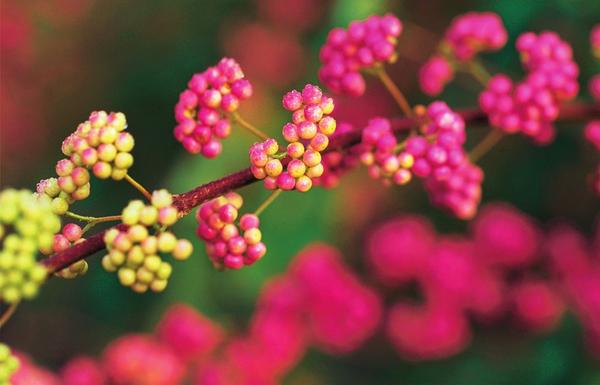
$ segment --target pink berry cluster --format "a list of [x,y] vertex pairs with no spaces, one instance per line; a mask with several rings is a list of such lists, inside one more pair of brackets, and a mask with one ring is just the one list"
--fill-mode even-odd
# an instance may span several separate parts
[[410,135],[400,147],[391,129],[390,121],[383,118],[372,119],[364,130],[361,143],[363,150],[361,161],[369,167],[369,173],[373,178],[386,177],[388,183],[405,184],[411,180],[413,174],[422,179],[432,202],[436,205],[447,209],[456,216],[462,219],[471,219],[476,213],[481,197],[481,185],[483,178],[483,173],[478,167],[470,163],[462,147],[466,139],[465,124],[461,116],[450,109],[446,103],[437,100],[427,107],[417,106],[415,110],[419,127],[419,135]]
[[345,266],[336,250],[324,245],[313,245],[302,251],[294,260],[286,273],[273,279],[265,285],[257,302],[256,308],[246,332],[227,341],[220,354],[216,354],[199,368],[196,379],[196,385],[209,385],[215,382],[229,384],[269,384],[280,383],[283,376],[300,361],[309,347],[314,346],[332,354],[348,354],[358,349],[374,332],[380,320],[381,305],[374,291],[360,282],[356,276]]
[[[73,223],[70,223],[63,226],[61,232],[54,235],[52,248],[52,252],[57,253],[65,250],[69,248],[73,245],[84,241],[82,228],[78,225]],[[81,260],[63,269],[56,273],[57,276],[68,279],[74,278],[82,275],[86,273],[88,269],[88,264],[86,260]]]
[[479,52],[494,51],[500,49],[506,44],[508,37],[507,32],[499,15],[491,12],[469,12],[455,18],[445,33],[444,38],[435,54],[424,63],[419,72],[419,80],[422,91],[429,95],[434,96],[442,92],[446,84],[453,79],[455,70],[462,66],[466,66]]
[[[587,141],[593,144],[597,152],[600,152],[600,120],[592,120],[586,124],[584,131],[584,136]],[[592,30],[590,34],[590,38],[593,54],[600,60],[600,24],[597,24]],[[600,104],[600,74],[596,74],[589,80],[589,90],[596,103]],[[597,195],[600,195],[600,165],[597,166],[593,180],[593,188]]]
[[421,90],[426,94],[432,96],[438,95],[444,90],[445,86],[453,80],[455,70],[453,66],[443,55],[435,54],[424,63],[419,70],[418,77]]
[[266,252],[266,245],[261,241],[262,235],[259,227],[260,223],[258,216],[253,214],[243,214],[239,220],[239,229],[235,222],[238,217],[238,210],[243,206],[243,198],[235,192],[231,192],[202,204],[197,211],[196,218],[198,222],[197,235],[206,242],[206,251],[211,261],[216,268],[239,269],[253,264],[264,256]]
[[134,146],[134,140],[131,134],[124,131],[127,127],[125,115],[119,112],[94,111],[90,114],[89,119],[78,126],[77,130],[64,140],[62,144],[62,153],[68,157],[58,161],[55,168],[58,178],[51,178],[40,181],[37,186],[37,192],[46,194],[53,200],[52,205],[54,212],[61,215],[65,213],[73,202],[85,199],[90,195],[90,176],[88,170],[90,168],[95,176],[102,179],[111,178],[115,180],[123,179],[126,175],[128,170],[133,164],[133,157],[130,153]]
[[[139,293],[145,292],[149,289],[155,292],[160,292],[165,289],[172,271],[172,265],[161,258],[159,253],[169,253],[177,260],[186,260],[191,255],[193,248],[191,242],[186,239],[178,239],[171,231],[163,230],[174,224],[178,218],[178,211],[172,204],[172,195],[165,190],[158,190],[153,192],[150,206],[139,200],[132,201],[122,210],[122,221],[125,226],[110,229],[103,235],[108,254],[103,257],[102,262],[104,269],[110,272],[117,272],[120,283]],[[149,230],[156,226],[161,226],[155,235],[150,235]]]
[[473,59],[478,53],[488,51],[495,51],[500,49],[506,44],[508,37],[507,32],[499,15],[492,12],[468,12],[468,13],[455,17],[445,34],[443,45],[447,45],[450,52],[457,60],[466,61]]
[[523,81],[515,83],[507,76],[503,74],[496,75],[489,82],[485,91],[480,94],[479,103],[482,109],[488,114],[491,125],[507,133],[521,133],[532,138],[536,143],[545,144],[551,141],[555,135],[554,128],[552,124],[558,116],[560,104],[575,98],[578,92],[577,78],[579,70],[572,56],[572,50],[569,44],[565,42],[554,32],[543,32],[538,35],[530,32],[522,34],[517,40],[516,46],[521,55],[521,60],[528,74]]
[[320,52],[321,66],[318,73],[320,80],[333,92],[356,96],[362,95],[366,89],[365,81],[360,71],[365,69],[369,69],[387,62],[392,62],[396,60],[396,51],[397,40],[402,33],[403,27],[399,19],[390,13],[383,16],[371,16],[365,20],[351,22],[347,29],[337,28],[331,30]]
[[208,158],[213,158],[219,155],[222,150],[221,140],[227,138],[231,132],[231,122],[227,115],[236,111],[242,101],[252,96],[253,90],[251,84],[244,76],[242,69],[234,59],[228,58],[222,58],[216,66],[212,66],[200,73],[194,74],[188,84],[188,88],[180,94],[178,102],[175,107],[175,116],[177,124],[174,130],[174,135],[187,151],[193,154],[199,153]]
[[[557,328],[568,305],[572,308],[583,324],[590,337],[588,341],[591,348],[600,354],[600,310],[596,305],[599,286],[600,269],[596,260],[599,254],[598,237],[593,244],[571,227],[564,225],[555,226],[544,233],[533,219],[508,205],[499,203],[486,205],[472,224],[469,236],[439,235],[426,218],[414,215],[405,215],[385,222],[373,230],[367,238],[365,254],[367,262],[376,278],[386,287],[394,287],[394,304],[388,309],[385,326],[386,334],[401,356],[410,360],[425,360],[447,358],[465,350],[473,336],[469,319],[481,325],[491,325],[509,318],[516,327],[537,333],[547,333]],[[414,301],[414,285],[416,280],[423,300]]]
[[445,208],[458,218],[466,220],[472,219],[476,215],[482,194],[481,186],[484,178],[484,174],[481,168],[467,161],[466,161],[447,178],[440,179],[432,178],[425,179],[425,187],[432,203],[439,207]]
[[292,121],[285,124],[282,130],[283,137],[288,143],[285,153],[290,159],[283,172],[283,163],[277,158],[278,145],[276,141],[270,138],[261,143],[257,143],[251,146],[249,153],[252,173],[258,179],[264,179],[264,185],[268,189],[296,190],[302,192],[308,192],[313,187],[313,179],[321,176],[324,170],[321,153],[326,150],[329,144],[329,139],[334,133],[336,129],[336,120],[329,115],[333,112],[334,106],[333,99],[324,95],[319,87],[308,83],[301,92],[294,90],[285,94],[282,101],[284,108],[292,113]]
[[361,163],[367,166],[369,174],[372,178],[381,178],[386,185],[393,183],[400,185],[407,184],[412,178],[412,174],[410,170],[414,164],[414,157],[410,153],[402,151],[397,155],[397,140],[392,129],[391,122],[385,118],[374,118],[369,121],[367,126],[362,130],[362,139],[363,151],[360,157]]

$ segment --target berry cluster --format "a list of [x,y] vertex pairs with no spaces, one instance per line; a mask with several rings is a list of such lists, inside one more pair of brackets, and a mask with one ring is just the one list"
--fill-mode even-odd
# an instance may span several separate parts
[[453,79],[455,70],[461,67],[467,66],[469,62],[473,60],[477,54],[481,52],[498,50],[506,44],[508,36],[501,19],[497,14],[490,12],[470,12],[454,18],[446,33],[437,51],[421,68],[419,72],[419,80],[421,88],[426,94],[434,96],[442,92],[446,84]]
[[[598,153],[600,150],[600,120],[593,120],[588,122],[584,130],[584,136],[586,140],[593,144]],[[592,29],[590,36],[592,51],[597,58],[600,59],[600,23]],[[596,74],[589,80],[589,90],[596,103],[600,103],[600,74]],[[600,195],[600,164],[596,168],[595,174],[593,180],[593,188],[597,195]]]
[[115,385],[144,384],[161,385],[180,384],[185,373],[184,366],[167,346],[161,344],[152,337],[140,334],[130,334],[117,339],[110,344],[103,352],[102,363],[105,368],[107,376]]
[[[172,205],[172,195],[165,190],[159,190],[152,193],[151,205],[146,205],[140,200],[131,201],[122,211],[122,221],[128,228],[112,228],[105,233],[104,240],[109,253],[102,259],[102,265],[108,271],[112,272],[117,271],[119,280],[122,285],[130,287],[137,292],[146,292],[149,288],[155,292],[163,291],[166,287],[172,271],[171,265],[160,257],[158,253],[169,253],[177,260],[185,260],[191,255],[193,248],[191,242],[185,239],[177,239],[173,233],[162,229],[174,224],[177,220],[178,213],[176,208]],[[149,227],[160,227],[156,235],[149,235]]]
[[[132,135],[124,131],[127,127],[125,115],[119,112],[94,111],[90,115],[88,120],[80,124],[75,132],[63,141],[62,153],[70,157],[73,166],[91,168],[94,175],[101,179],[111,178],[115,180],[122,180],[126,175],[128,170],[133,164],[133,157],[130,153],[134,146],[134,140]],[[67,166],[63,173],[71,169]],[[57,173],[60,174],[57,164]]]
[[210,67],[203,72],[195,74],[188,83],[188,88],[180,94],[178,102],[175,107],[175,117],[178,124],[174,130],[174,136],[184,147],[189,152],[195,154],[199,153],[208,158],[214,158],[222,152],[222,145],[220,140],[228,137],[231,132],[231,123],[226,114],[235,112],[238,108],[241,101],[247,99],[252,96],[253,90],[249,81],[245,78],[240,66],[236,61],[230,58],[222,58],[216,66]]
[[419,70],[418,77],[421,90],[426,94],[432,96],[439,95],[444,89],[446,85],[454,79],[454,68],[452,65],[443,55],[435,54],[424,63]]
[[[384,285],[403,288],[403,299],[398,301],[398,290],[393,290],[397,303],[388,308],[386,332],[391,342],[402,356],[411,360],[425,360],[446,358],[463,351],[471,339],[470,318],[485,325],[509,316],[518,327],[539,333],[551,331],[559,325],[567,302],[566,293],[560,291],[562,286],[552,276],[553,263],[541,264],[544,241],[542,233],[531,218],[504,204],[487,205],[474,222],[469,237],[438,235],[428,219],[418,216],[405,215],[388,221],[374,229],[367,238],[366,258],[375,275]],[[577,263],[572,246],[569,253],[551,244],[552,251],[569,263]],[[414,303],[414,289],[408,288],[416,281],[424,299],[421,303]]]
[[19,362],[16,357],[11,354],[11,349],[6,345],[0,342],[0,385],[9,385],[12,383],[11,380],[12,375],[16,372],[19,367]]
[[[85,238],[82,238],[83,232],[81,227],[72,223],[64,225],[61,232],[54,235],[52,248],[52,252],[57,253],[65,250],[72,246],[85,240]],[[86,273],[88,269],[88,263],[84,260],[80,260],[66,268],[55,273],[56,275],[67,279],[71,279]]]
[[406,152],[400,152],[398,155],[397,140],[392,130],[391,123],[388,119],[382,118],[374,118],[369,121],[367,126],[362,130],[362,153],[360,156],[361,163],[368,167],[369,175],[373,178],[382,178],[386,185],[392,183],[399,185],[403,185],[409,182],[412,178],[412,174],[410,170],[414,163],[414,156]]
[[125,115],[121,113],[95,111],[90,114],[89,119],[78,126],[77,130],[64,140],[62,144],[62,153],[69,157],[58,161],[55,168],[58,178],[51,178],[39,181],[36,190],[39,194],[45,194],[52,198],[52,206],[54,212],[61,215],[65,213],[73,202],[85,199],[90,195],[90,176],[87,169],[91,169],[95,176],[102,179],[111,177],[115,180],[123,179],[133,163],[133,157],[130,153],[134,146],[134,140],[131,134],[123,131],[127,128]]
[[2,247],[0,254],[0,298],[7,303],[15,303],[23,298],[28,299],[35,296],[41,283],[45,280],[47,272],[45,267],[35,261],[38,250],[49,251],[52,247],[53,236],[60,228],[60,220],[51,210],[50,200],[43,196],[38,197],[27,190],[20,190],[8,189],[0,192],[0,240]]
[[215,268],[241,269],[244,265],[252,265],[266,254],[266,245],[261,241],[262,235],[259,228],[260,220],[255,214],[243,214],[239,221],[239,229],[235,222],[238,217],[238,210],[243,206],[243,199],[239,194],[231,192],[201,205],[197,211],[196,218],[198,222],[197,235],[206,242],[206,251]]
[[36,384],[103,385],[109,382],[116,385],[129,385],[133,384],[158,385],[193,383],[198,385],[231,384],[249,385],[278,383],[302,358],[308,347],[314,346],[332,354],[340,355],[355,352],[374,333],[381,320],[382,305],[375,291],[361,282],[355,273],[344,264],[342,256],[333,248],[323,245],[314,245],[302,251],[285,273],[271,280],[262,290],[247,331],[226,333],[216,324],[189,306],[178,304],[168,310],[152,334],[128,334],[111,342],[98,359],[79,356],[66,363],[60,372],[60,378],[23,358],[21,367],[14,377],[16,385],[24,385],[37,380]]
[[494,126],[507,133],[513,133],[520,132],[530,137],[537,143],[546,144],[554,138],[555,133],[552,123],[558,116],[560,104],[575,97],[578,91],[578,84],[576,80],[579,70],[572,57],[572,50],[568,43],[562,41],[556,33],[550,32],[542,32],[541,34],[527,33],[523,34],[517,39],[516,46],[521,55],[521,60],[528,74],[523,81],[515,84],[508,76],[501,74],[494,76],[489,82],[485,91],[480,94],[479,103],[482,109],[488,114],[490,123]]
[[307,192],[313,185],[312,179],[320,177],[324,170],[321,162],[322,158],[321,153],[329,146],[329,138],[336,132],[336,120],[330,116],[334,108],[334,103],[332,98],[324,96],[320,88],[314,85],[306,84],[301,93],[293,90],[284,95],[282,102],[284,108],[292,113],[292,121],[285,124],[282,130],[283,137],[288,142],[287,149],[287,155],[292,159],[288,164],[286,170],[278,178],[276,187],[286,190],[296,189],[301,192]]
[[430,104],[426,109],[420,106],[414,109],[419,122],[421,135],[410,137],[406,143],[406,152],[414,157],[414,165],[412,169],[416,176],[423,178],[432,178],[436,180],[445,180],[467,160],[462,146],[466,140],[465,123],[461,116],[449,108],[447,104],[439,100]]
[[508,37],[507,32],[499,15],[492,12],[469,12],[453,19],[452,23],[446,31],[444,40],[442,44],[442,50],[449,50],[452,55],[459,61],[467,61],[473,59],[478,53],[486,51],[495,51],[502,48],[506,44]]
[[337,28],[331,30],[324,45],[321,49],[320,54],[321,67],[318,72],[319,78],[326,86],[334,92],[355,96],[361,96],[365,90],[365,81],[359,70],[369,69],[387,62],[392,62],[396,60],[396,54],[395,50],[398,38],[402,32],[402,22],[392,14],[387,14],[383,16],[371,16],[363,21],[354,21],[350,23],[347,29]]
[[[285,124],[282,130],[283,137],[288,143],[285,154],[276,154],[280,147],[275,140],[270,138],[261,143],[255,143],[250,149],[249,153],[252,174],[258,179],[264,179],[264,184],[267,189],[295,190],[302,192],[307,192],[313,187],[313,178],[319,178],[324,172],[321,153],[328,147],[330,138],[336,132],[336,120],[330,116],[334,108],[333,99],[323,95],[322,91],[315,85],[307,84],[301,92],[294,90],[284,95],[282,103],[285,109],[292,112],[292,121]],[[291,159],[287,164],[284,172],[280,157],[287,155]]]
[[425,181],[425,187],[432,203],[437,206],[445,208],[457,217],[466,220],[472,219],[476,215],[482,194],[481,187],[484,177],[483,171],[477,166],[467,161],[465,161],[446,178],[441,179],[433,178],[427,178]]
[[401,185],[409,182],[413,175],[424,179],[425,187],[433,203],[448,210],[461,219],[470,219],[475,215],[481,196],[481,184],[483,175],[480,169],[470,163],[462,147],[466,139],[465,124],[461,116],[449,108],[445,102],[437,101],[432,103],[426,108],[418,106],[414,109],[419,128],[419,135],[411,135],[399,146],[392,130],[390,121],[383,118],[372,119],[363,131],[361,146],[362,150],[361,159],[362,163],[368,166],[370,176],[374,178],[384,177],[384,182],[389,183],[393,182]]

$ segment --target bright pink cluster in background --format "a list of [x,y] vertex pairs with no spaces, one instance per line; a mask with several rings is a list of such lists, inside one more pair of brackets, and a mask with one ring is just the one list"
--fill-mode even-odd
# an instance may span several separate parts
[[[544,233],[533,219],[506,204],[489,204],[483,208],[467,236],[437,234],[428,220],[420,216],[404,216],[388,221],[371,233],[366,246],[366,258],[374,274],[384,286],[392,287],[404,294],[405,298],[396,302],[388,313],[385,329],[390,340],[403,357],[410,360],[425,360],[449,357],[465,349],[472,337],[471,318],[480,325],[491,326],[511,321],[517,327],[536,333],[547,332],[557,327],[566,308],[570,307],[576,313],[590,338],[586,339],[594,353],[600,353],[600,308],[597,301],[600,290],[600,226],[594,240],[590,243],[575,229],[566,225],[556,226]],[[418,296],[414,295],[414,285],[418,286]]]
[[[300,361],[309,348],[316,348],[333,355],[349,354],[362,347],[379,329],[404,359],[417,361],[448,358],[466,349],[473,337],[473,322],[488,328],[509,322],[518,328],[534,333],[549,332],[558,326],[566,309],[571,309],[580,319],[586,334],[586,342],[593,353],[600,357],[600,226],[591,242],[570,225],[558,224],[544,230],[531,218],[506,204],[489,204],[483,208],[467,235],[439,235],[426,218],[414,215],[403,215],[384,222],[369,234],[365,247],[365,260],[377,282],[379,290],[365,285],[334,248],[321,244],[309,246],[297,255],[285,273],[270,280],[264,287],[257,301],[255,311],[243,332],[228,332],[187,305],[175,305],[170,308],[152,334],[127,334],[109,344],[99,359],[79,357],[68,362],[58,376],[37,366],[23,356],[21,368],[13,378],[14,385],[52,385],[60,383],[66,385],[173,385],[189,379],[198,385],[253,384],[276,384]],[[383,303],[391,303],[385,310]]]

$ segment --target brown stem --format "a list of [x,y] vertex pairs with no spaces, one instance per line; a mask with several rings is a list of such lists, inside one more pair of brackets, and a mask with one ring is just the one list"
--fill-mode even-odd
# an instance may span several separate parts
[[409,103],[404,95],[385,70],[383,66],[376,68],[375,72],[378,77],[403,112],[405,116],[410,117],[413,115],[412,110]]
[[502,131],[492,128],[484,138],[473,147],[469,153],[469,158],[471,162],[476,163],[486,154],[504,137],[504,133]]
[[[180,212],[180,217],[188,214],[191,210],[207,200],[214,198],[224,193],[244,187],[257,181],[248,167],[235,173],[197,187],[187,192],[174,196],[174,204]],[[105,248],[103,238],[104,231],[89,237],[86,241],[76,244],[63,252],[57,253],[42,261],[51,273],[58,271]],[[579,103],[566,105],[561,109],[558,121],[585,121],[600,117],[600,107],[596,105]],[[329,148],[333,150],[347,148],[360,142],[361,138],[361,129],[357,129],[339,136],[332,140]],[[481,110],[475,109],[458,111],[468,125],[488,124],[486,116]],[[401,133],[411,129],[415,124],[415,119],[405,117],[391,120],[395,133]],[[124,225],[118,225],[117,228],[125,228]]]

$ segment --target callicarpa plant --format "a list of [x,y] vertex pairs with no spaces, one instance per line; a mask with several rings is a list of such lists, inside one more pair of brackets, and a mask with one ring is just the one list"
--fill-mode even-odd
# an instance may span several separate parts
[[[138,293],[166,291],[174,268],[187,258],[200,258],[202,247],[215,270],[259,269],[270,262],[269,232],[261,229],[263,212],[277,199],[285,200],[287,194],[309,194],[314,188],[335,189],[343,176],[364,165],[366,177],[392,189],[419,182],[432,205],[468,223],[467,234],[443,235],[426,217],[406,213],[382,222],[365,236],[363,255],[368,277],[360,276],[334,247],[321,243],[309,244],[291,261],[286,271],[265,283],[246,329],[234,331],[185,304],[173,305],[151,333],[130,333],[108,343],[99,357],[76,356],[55,373],[38,366],[31,358],[0,343],[0,384],[132,385],[215,384],[277,384],[314,348],[337,357],[360,351],[375,336],[384,339],[403,361],[425,361],[449,358],[466,350],[477,330],[505,322],[526,333],[541,334],[554,330],[569,309],[582,323],[590,352],[600,358],[600,226],[590,239],[572,227],[558,224],[546,227],[505,202],[481,205],[485,173],[479,160],[507,135],[524,135],[534,147],[551,144],[562,121],[576,121],[585,126],[583,137],[600,152],[600,75],[595,75],[588,86],[593,104],[577,98],[587,87],[578,82],[579,70],[570,44],[553,31],[525,32],[516,37],[515,49],[522,64],[523,74],[489,73],[481,59],[486,53],[505,49],[509,38],[501,16],[490,12],[470,12],[454,18],[433,53],[416,73],[422,92],[435,98],[460,73],[471,75],[479,84],[477,107],[456,110],[448,100],[433,100],[426,105],[412,105],[385,69],[402,65],[396,45],[403,36],[403,23],[395,14],[374,15],[330,31],[319,52],[318,83],[281,92],[281,135],[271,136],[242,116],[238,107],[254,96],[253,84],[235,58],[226,58],[190,76],[174,108],[173,138],[189,153],[217,163],[219,157],[242,157],[247,163],[247,168],[178,194],[162,186],[145,187],[134,178],[136,144],[124,112],[94,111],[63,141],[54,174],[40,180],[34,191],[8,188],[0,192],[0,275],[1,325],[5,324],[21,303],[34,297],[50,277],[71,279],[86,275],[89,259],[101,251],[101,266],[123,285]],[[399,108],[395,116],[373,116],[365,126],[335,120],[337,96],[356,97],[366,93],[369,76],[379,80]],[[94,178],[129,183],[141,196],[107,216],[91,216],[77,212],[77,204],[92,195]],[[244,206],[243,187],[260,181],[269,194],[257,208]],[[257,138],[244,154],[233,154],[226,139],[245,129]],[[198,240],[177,236],[172,227],[187,214],[195,216]],[[600,61],[600,24],[591,31],[592,54]],[[466,146],[469,134],[486,126],[489,132],[474,146]],[[592,189],[600,195],[600,170],[589,170]],[[95,231],[98,224],[110,224],[107,229]]]

